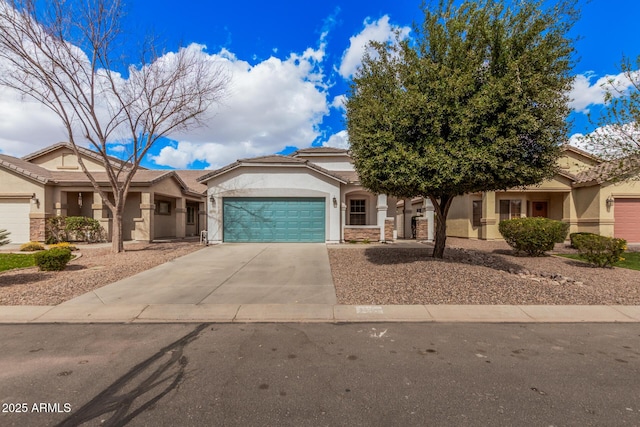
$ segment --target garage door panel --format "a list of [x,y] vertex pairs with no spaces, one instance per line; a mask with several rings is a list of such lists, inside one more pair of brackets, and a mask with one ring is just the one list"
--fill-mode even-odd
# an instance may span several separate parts
[[12,243],[24,243],[30,241],[30,222],[29,218],[30,208],[30,200],[24,200],[26,201],[14,202],[0,201],[0,229],[5,229],[11,233],[8,237]]
[[325,199],[321,198],[224,198],[223,203],[223,223],[224,241],[231,242],[325,242]]
[[640,217],[640,199],[635,198],[631,199],[626,199],[616,198],[614,202],[614,236],[620,238],[626,239],[628,243],[640,243],[640,222],[638,218]]

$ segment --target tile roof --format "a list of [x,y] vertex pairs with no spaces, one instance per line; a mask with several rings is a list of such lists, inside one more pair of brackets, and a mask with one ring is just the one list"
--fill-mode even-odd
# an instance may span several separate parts
[[619,160],[614,160],[598,164],[590,169],[577,174],[575,179],[574,184],[586,184],[590,183],[597,184],[601,184],[605,182],[620,179],[624,179],[637,173],[640,168],[640,158],[629,158]]
[[22,159],[6,155],[0,154],[0,167],[3,167],[9,170],[12,170],[28,178],[33,179],[42,183],[47,183],[51,178],[51,173],[50,171],[35,164],[30,163]]
[[210,171],[202,170],[175,170],[174,172],[178,175],[187,186],[190,190],[196,193],[204,193],[207,189],[207,185],[200,182],[197,179],[204,175]]
[[360,181],[359,174],[355,171],[332,171],[332,173],[343,178],[343,179],[349,183],[359,183]]

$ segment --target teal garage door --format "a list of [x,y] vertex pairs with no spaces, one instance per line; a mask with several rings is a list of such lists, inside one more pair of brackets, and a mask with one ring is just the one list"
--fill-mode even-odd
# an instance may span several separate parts
[[228,242],[325,242],[325,198],[223,198],[223,241]]

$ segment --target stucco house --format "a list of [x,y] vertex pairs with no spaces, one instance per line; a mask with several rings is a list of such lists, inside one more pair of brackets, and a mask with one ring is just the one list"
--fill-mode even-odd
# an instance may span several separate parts
[[[111,220],[99,194],[93,187],[79,165],[76,157],[69,144],[59,143],[21,158],[0,154],[0,229],[11,231],[10,240],[15,243],[45,240],[45,219],[55,216],[84,216],[97,219],[109,234]],[[207,188],[195,180],[205,171],[184,170],[180,171],[160,170],[149,170],[141,168],[134,176],[125,206],[123,222],[123,235],[125,240],[151,241],[158,238],[197,236],[206,226],[205,200],[204,193]],[[106,172],[100,156],[90,150],[81,148],[80,152],[87,168],[101,185],[109,188]],[[115,163],[121,160],[111,158]]]
[[299,150],[289,156],[275,155],[239,160],[220,169],[208,173],[197,180],[207,185],[208,219],[208,237],[211,242],[319,242],[336,243],[354,240],[389,241],[393,239],[396,207],[396,199],[383,194],[372,194],[361,187],[348,150],[324,147],[318,147]]
[[[455,198],[450,209],[447,222],[447,232],[449,236],[490,240],[501,239],[497,224],[502,220],[516,217],[539,216],[564,221],[570,224],[570,232],[590,232],[623,238],[630,243],[640,243],[640,181],[615,182],[606,180],[607,170],[611,165],[575,147],[565,146],[559,161],[560,171],[554,178],[539,185],[514,190],[469,194]],[[427,216],[433,212],[430,202],[421,198],[401,201],[398,206],[399,237],[411,237],[401,223],[407,218],[415,218],[415,238],[428,239],[431,231]]]

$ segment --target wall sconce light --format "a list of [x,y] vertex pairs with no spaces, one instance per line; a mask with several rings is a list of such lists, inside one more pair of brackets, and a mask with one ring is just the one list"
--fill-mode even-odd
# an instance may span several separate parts
[[334,195],[332,202],[333,200],[333,207],[336,208],[337,206],[337,200],[335,196]]
[[31,197],[31,202],[37,206],[38,208],[40,203],[40,202],[38,198],[37,198],[35,193],[33,193]]
[[81,209],[83,205],[82,194],[83,193],[79,192],[78,199],[78,205]]
[[610,210],[614,203],[614,198],[610,195],[606,200],[606,204],[607,210]]
[[215,198],[213,194],[211,196],[210,194],[209,200],[211,204],[212,207],[215,208]]

